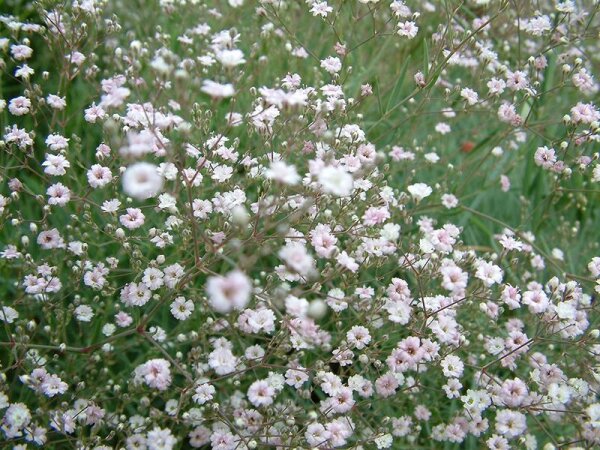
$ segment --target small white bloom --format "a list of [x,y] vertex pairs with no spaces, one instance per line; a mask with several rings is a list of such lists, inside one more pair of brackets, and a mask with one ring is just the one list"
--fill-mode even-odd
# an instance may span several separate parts
[[418,183],[411,185],[407,188],[409,192],[417,202],[418,202],[429,196],[433,192],[431,187],[430,187],[424,183]]
[[128,167],[122,177],[123,187],[125,194],[138,200],[144,200],[156,196],[162,190],[163,184],[163,177],[158,173],[157,166],[144,162],[139,162]]
[[318,178],[319,183],[322,187],[324,192],[340,197],[344,197],[349,196],[352,192],[354,183],[351,175],[344,169],[340,167],[328,166],[320,171]]

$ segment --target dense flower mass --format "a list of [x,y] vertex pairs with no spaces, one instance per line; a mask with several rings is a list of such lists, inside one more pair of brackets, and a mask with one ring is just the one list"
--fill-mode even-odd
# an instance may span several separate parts
[[142,2],[95,0],[4,1],[0,6],[0,436],[1,448],[168,450],[173,449],[397,449],[412,448],[567,449],[600,448],[600,337],[597,298],[600,293],[600,117],[598,71],[600,64],[600,5],[597,1],[413,0],[150,0]]

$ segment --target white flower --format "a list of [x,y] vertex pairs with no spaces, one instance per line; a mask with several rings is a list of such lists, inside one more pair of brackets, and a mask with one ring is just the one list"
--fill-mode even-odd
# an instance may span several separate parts
[[74,313],[77,320],[83,322],[90,322],[94,315],[93,309],[87,305],[80,305],[75,309]]
[[451,209],[457,206],[458,204],[458,199],[452,194],[445,194],[443,195],[442,196],[442,203],[447,209]]
[[472,89],[468,88],[463,88],[460,93],[461,97],[462,97],[466,100],[469,105],[474,105],[479,101],[477,92]]
[[171,303],[170,308],[172,314],[176,319],[181,320],[185,320],[191,315],[195,308],[193,302],[190,300],[186,300],[183,296],[178,297]]
[[111,181],[113,177],[111,172],[109,168],[102,166],[98,164],[93,164],[87,173],[87,178],[89,183],[91,187],[96,188],[102,187],[106,185]]
[[596,164],[594,167],[592,174],[592,181],[595,182],[600,182],[600,164]]
[[393,442],[393,437],[392,435],[388,433],[378,437],[374,441],[378,449],[382,449],[389,448],[392,446]]
[[159,201],[158,208],[162,210],[166,210],[176,214],[177,211],[176,198],[173,196],[167,193],[162,193],[164,194],[159,195]]
[[591,274],[595,277],[600,277],[600,257],[593,257],[591,261],[589,262],[587,267]]
[[278,256],[285,262],[288,267],[302,276],[308,276],[314,269],[315,263],[313,258],[307,251],[305,245],[299,242],[289,242],[278,251]]
[[556,306],[556,310],[557,316],[561,319],[568,319],[575,320],[577,311],[572,301],[565,302],[559,302]]
[[163,184],[163,177],[158,173],[157,166],[144,162],[139,162],[128,167],[122,177],[123,186],[123,190],[125,194],[138,200],[144,200],[156,196],[162,190]]
[[212,97],[217,99],[231,97],[236,93],[232,84],[222,84],[209,80],[204,80],[202,86],[201,91]]
[[8,108],[10,113],[16,116],[24,115],[29,113],[31,105],[31,101],[25,97],[21,96],[12,99],[9,103],[9,107]]
[[276,161],[272,162],[269,168],[265,173],[266,177],[270,179],[273,179],[282,183],[290,185],[295,185],[300,181],[300,177],[297,172],[295,166],[289,165],[282,161]]
[[412,39],[417,35],[419,29],[415,22],[411,21],[406,21],[398,23],[398,29],[397,33],[398,35]]
[[346,170],[340,167],[328,166],[322,169],[319,174],[318,179],[319,184],[321,185],[324,192],[340,197],[345,197],[351,195],[354,185],[353,178]]
[[432,188],[424,183],[418,183],[411,185],[407,188],[409,192],[417,202],[418,202],[429,196],[432,192]]
[[223,66],[228,68],[237,66],[245,63],[244,54],[241,50],[237,49],[230,50],[228,49],[217,51],[216,58]]
[[486,261],[481,260],[476,262],[476,271],[475,276],[484,282],[485,285],[489,287],[496,283],[498,284],[502,282],[503,276],[503,272],[501,268],[493,264]]
[[134,372],[134,380],[137,382],[143,382],[151,388],[157,389],[163,391],[167,389],[171,383],[172,379],[170,368],[170,364],[167,360],[160,358],[156,359],[152,359],[143,364],[139,365]]
[[339,72],[340,71],[342,67],[342,63],[340,59],[336,57],[329,57],[321,61],[321,67],[325,70],[331,74],[335,74]]
[[380,236],[385,239],[389,241],[393,241],[399,238],[401,228],[400,225],[392,223],[386,223],[382,228],[380,232]]
[[0,310],[0,321],[8,323],[13,323],[15,319],[17,319],[19,315],[17,311],[13,308],[8,306],[3,306]]

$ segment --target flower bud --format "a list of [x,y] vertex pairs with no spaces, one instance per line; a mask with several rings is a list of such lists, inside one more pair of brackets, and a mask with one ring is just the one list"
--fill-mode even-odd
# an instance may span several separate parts
[[315,299],[310,303],[308,311],[309,316],[316,320],[322,319],[326,315],[327,311],[327,306],[325,302],[319,299]]

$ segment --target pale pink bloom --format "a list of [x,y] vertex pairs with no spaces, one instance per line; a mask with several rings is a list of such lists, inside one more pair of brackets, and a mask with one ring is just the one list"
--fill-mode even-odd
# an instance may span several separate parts
[[537,314],[545,312],[548,308],[550,303],[548,298],[546,294],[541,290],[529,291],[529,290],[523,293],[522,302],[523,304],[528,306],[529,311],[533,314]]
[[217,375],[225,375],[234,371],[238,362],[237,359],[228,346],[215,348],[209,355],[208,360],[209,367],[213,369]]
[[415,407],[414,414],[415,416],[418,420],[427,421],[431,418],[431,413],[428,408],[423,405],[418,405]]
[[172,379],[170,369],[170,364],[167,360],[160,358],[156,359],[152,359],[137,367],[134,372],[135,379],[143,382],[150,387],[162,391],[166,390],[170,386]]
[[216,390],[214,386],[209,383],[205,382],[196,387],[195,392],[192,398],[194,402],[200,405],[204,404],[212,400],[215,394],[216,394]]
[[507,87],[511,89],[516,91],[523,90],[527,88],[529,84],[528,77],[526,73],[522,71],[518,71],[514,72],[508,71],[506,78],[506,83]]
[[66,106],[66,101],[64,97],[61,97],[53,94],[49,94],[46,98],[46,101],[48,105],[54,109],[59,110],[63,110]]
[[503,192],[507,192],[509,191],[511,186],[510,179],[505,175],[501,175],[500,179],[501,189]]
[[314,1],[311,7],[310,11],[313,15],[314,16],[327,17],[327,15],[333,11],[332,7],[328,5],[326,1],[321,1],[317,0],[315,1]]
[[67,149],[69,140],[61,135],[55,133],[48,136],[45,141],[46,145],[51,149],[49,150],[58,151],[62,150]]
[[129,229],[136,229],[140,227],[144,224],[145,219],[144,215],[139,208],[127,208],[127,213],[120,216],[119,220],[122,225]]
[[104,109],[100,106],[93,104],[85,110],[85,114],[84,119],[85,117],[86,122],[92,123],[96,123],[97,121],[102,119],[106,117],[106,113]]
[[208,278],[206,285],[206,291],[208,296],[209,304],[215,311],[222,313],[227,313],[233,310],[242,310],[249,302],[252,288],[251,283],[247,276],[239,270],[235,270],[224,276],[212,276]]
[[133,322],[133,318],[128,314],[122,311],[118,312],[120,313],[115,314],[115,321],[117,325],[118,326],[123,328],[129,326]]
[[389,211],[387,207],[383,206],[384,207],[371,207],[364,213],[363,218],[363,224],[367,226],[371,226],[383,223],[391,217]]
[[308,374],[304,371],[302,367],[296,367],[298,368],[288,369],[285,375],[287,385],[295,387],[296,389],[300,389],[302,386],[309,378]]
[[398,380],[394,374],[389,372],[378,378],[375,382],[375,388],[378,395],[384,398],[390,397],[395,394],[399,384]]
[[349,255],[346,251],[342,251],[336,258],[337,263],[344,267],[350,271],[352,272],[356,272],[359,268],[359,266],[355,259]]
[[468,88],[463,88],[460,93],[461,97],[463,97],[468,104],[472,106],[473,105],[478,104],[476,103],[480,100],[479,99],[477,92],[472,89]]
[[398,23],[398,29],[397,33],[398,35],[412,39],[417,35],[419,29],[415,22],[411,21],[406,21]]
[[503,103],[498,110],[498,116],[500,120],[504,122],[509,123],[514,126],[518,126],[522,124],[523,119],[516,111],[515,105],[508,103]]
[[208,200],[194,199],[192,203],[193,216],[202,219],[206,219],[213,210],[213,204]]
[[319,224],[310,232],[311,242],[318,256],[325,258],[331,257],[333,252],[337,250],[336,244],[338,239],[332,234],[330,225]]
[[129,283],[121,290],[120,297],[123,303],[127,306],[143,306],[150,300],[151,296],[151,292],[144,283]]
[[344,168],[331,166],[326,166],[319,171],[318,176],[318,181],[325,193],[340,197],[346,197],[350,195],[354,187],[354,181],[351,175]]
[[590,124],[594,122],[600,121],[600,111],[596,108],[594,104],[590,103],[586,104],[579,102],[575,106],[571,108],[571,117],[574,123],[579,123]]
[[16,44],[12,45],[10,49],[12,57],[16,60],[20,61],[28,59],[33,55],[33,49],[26,45]]
[[493,78],[487,82],[487,86],[489,90],[490,95],[498,96],[504,92],[506,85],[505,81],[501,79]]
[[147,438],[148,450],[172,450],[177,443],[177,439],[172,433],[170,429],[166,428],[162,429],[158,427],[155,427],[147,433]]
[[524,433],[527,429],[526,420],[526,416],[520,412],[508,410],[501,410],[496,415],[496,431],[501,434],[509,438],[514,438]]
[[528,389],[526,384],[519,378],[509,380],[505,380],[502,384],[500,395],[502,402],[507,406],[511,408],[522,406],[528,395]]
[[514,287],[510,285],[506,285],[502,291],[501,299],[511,310],[519,308],[521,300],[521,295],[518,288]]
[[433,192],[432,188],[424,183],[417,183],[412,185],[409,185],[407,189],[413,198],[418,202],[429,196]]
[[328,441],[332,447],[341,447],[347,444],[347,439],[352,436],[354,428],[355,428],[353,423],[349,417],[341,417],[332,421],[326,425],[326,430],[330,436]]
[[293,241],[288,243],[278,251],[278,255],[290,269],[302,276],[307,277],[314,269],[315,263],[313,258],[308,252],[306,248],[302,243]]
[[534,158],[536,165],[541,166],[546,169],[551,169],[556,162],[557,162],[557,158],[555,154],[555,150],[544,146],[542,147],[538,147],[535,153]]
[[88,182],[92,188],[99,188],[104,186],[111,182],[113,177],[111,172],[109,168],[102,166],[98,164],[93,164],[87,173]]
[[316,447],[323,446],[330,438],[331,434],[322,424],[318,423],[311,423],[307,428],[304,434],[307,444],[311,447]]
[[327,395],[331,396],[335,396],[343,388],[343,384],[340,378],[336,375],[330,372],[325,372],[327,373],[322,374],[320,387]]
[[50,186],[47,190],[48,200],[48,204],[53,205],[61,206],[65,206],[69,202],[71,198],[71,191],[65,186],[61,183],[57,183]]
[[248,399],[255,407],[267,406],[272,404],[275,396],[275,391],[269,384],[266,380],[257,380],[251,384],[249,388],[247,393]]
[[478,278],[483,281],[485,285],[489,287],[495,284],[501,283],[503,278],[503,272],[501,268],[489,262],[483,260],[479,260],[476,264],[477,269],[475,275]]
[[326,71],[331,74],[337,74],[342,68],[342,63],[340,59],[336,57],[329,57],[321,61],[321,67]]
[[446,194],[442,195],[442,203],[447,209],[451,209],[456,207],[458,204],[458,200],[455,195],[449,194]]
[[346,337],[350,345],[357,349],[363,349],[371,342],[371,337],[368,329],[362,326],[354,326],[346,333]]
[[48,249],[63,248],[66,246],[64,241],[59,232],[56,228],[54,228],[46,231],[42,231],[37,238],[37,242],[42,249]]
[[57,375],[53,374],[46,377],[45,378],[40,387],[42,392],[48,397],[53,397],[64,393],[67,391],[68,387],[67,383],[63,382]]
[[101,207],[101,210],[106,213],[113,213],[117,211],[121,205],[121,202],[117,199],[110,199],[112,200],[108,200],[104,201]]
[[343,414],[351,410],[355,403],[353,397],[353,393],[351,389],[347,387],[343,387],[336,395],[331,398],[329,403],[332,410],[339,414]]
[[10,100],[8,108],[10,113],[13,115],[18,116],[24,115],[29,113],[31,106],[31,102],[27,97],[20,96]]
[[6,128],[4,136],[4,140],[9,144],[13,143],[16,144],[19,149],[24,150],[33,145],[33,140],[31,134],[26,131],[26,130],[18,128],[15,124],[10,128]]

